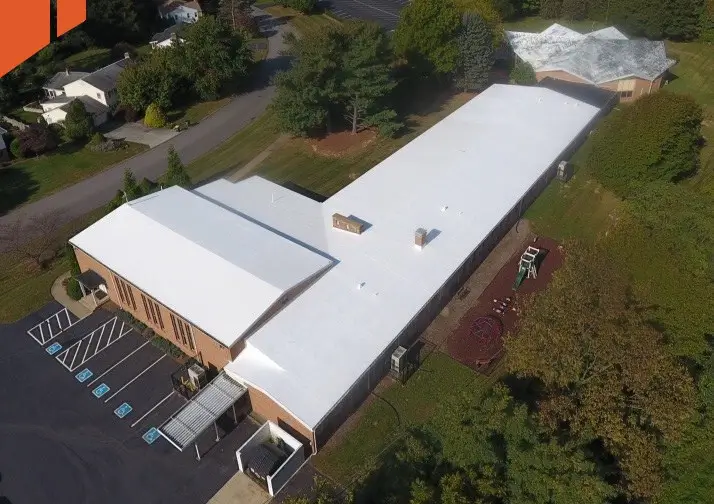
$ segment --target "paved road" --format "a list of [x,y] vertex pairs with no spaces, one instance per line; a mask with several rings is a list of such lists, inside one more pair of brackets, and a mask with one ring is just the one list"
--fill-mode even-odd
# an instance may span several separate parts
[[387,30],[391,30],[395,29],[401,9],[408,4],[409,0],[324,0],[320,3],[342,19],[357,19],[373,21],[379,24]]
[[288,58],[282,55],[284,33],[289,29],[288,25],[277,22],[261,10],[258,19],[270,42],[268,56],[261,66],[255,81],[254,89],[236,97],[227,105],[208,118],[164,144],[114,166],[94,176],[33,203],[29,204],[0,217],[0,226],[36,216],[50,213],[60,215],[65,222],[105,205],[121,186],[124,171],[130,169],[140,181],[143,177],[155,179],[165,172],[169,145],[173,145],[179,153],[184,163],[188,163],[208,152],[245,127],[265,111],[275,92],[274,87],[269,84],[271,76],[279,69],[286,66]]

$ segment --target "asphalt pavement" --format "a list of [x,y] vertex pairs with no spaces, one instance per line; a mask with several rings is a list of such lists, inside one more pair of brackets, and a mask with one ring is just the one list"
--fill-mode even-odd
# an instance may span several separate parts
[[263,113],[273,98],[276,89],[270,83],[271,78],[279,69],[286,68],[289,60],[282,52],[284,48],[283,37],[289,26],[272,18],[263,11],[258,11],[258,20],[269,40],[268,56],[261,64],[255,79],[253,89],[234,98],[230,103],[202,121],[169,141],[150,150],[111,167],[98,174],[31,204],[25,205],[0,217],[0,227],[24,219],[50,214],[59,215],[62,221],[67,222],[102,206],[112,199],[121,186],[124,172],[128,169],[140,180],[144,178],[156,179],[166,170],[168,148],[173,145],[184,163],[189,163],[215,148],[248,125]]
[[397,23],[401,9],[409,3],[409,0],[323,0],[321,4],[342,19],[356,19],[373,21],[379,24],[387,30],[392,30],[396,28]]

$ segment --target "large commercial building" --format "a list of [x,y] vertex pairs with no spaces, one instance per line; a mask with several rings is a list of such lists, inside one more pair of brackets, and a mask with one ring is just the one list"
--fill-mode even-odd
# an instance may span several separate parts
[[320,202],[257,176],[235,184],[220,179],[191,191],[173,187],[126,204],[71,239],[82,271],[92,270],[102,278],[111,300],[206,364],[223,369],[229,377],[247,388],[253,412],[276,423],[317,450],[387,372],[394,348],[411,344],[553,176],[557,162],[569,156],[590,130],[600,109],[545,88],[494,85],[324,202]]
[[618,93],[621,101],[631,101],[656,91],[663,85],[665,74],[675,61],[667,57],[664,42],[641,39],[629,39],[621,32],[612,26],[586,34],[582,34],[556,23],[539,33],[506,31],[508,41],[516,56],[532,66],[538,81],[547,77],[579,83],[585,83]]

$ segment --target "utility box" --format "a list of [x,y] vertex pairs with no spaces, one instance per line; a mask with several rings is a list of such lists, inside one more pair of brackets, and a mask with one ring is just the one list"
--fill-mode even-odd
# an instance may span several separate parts
[[565,182],[569,181],[573,174],[573,165],[565,161],[561,161],[558,166],[556,176],[559,180]]
[[193,364],[187,369],[190,382],[198,389],[200,389],[207,384],[206,370],[198,364]]

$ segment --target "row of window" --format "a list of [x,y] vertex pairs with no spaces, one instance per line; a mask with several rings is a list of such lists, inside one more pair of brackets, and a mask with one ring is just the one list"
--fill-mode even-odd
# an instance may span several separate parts
[[[176,315],[170,313],[171,320],[174,336],[177,342],[195,351],[195,346],[190,324]],[[146,320],[162,330],[165,328],[161,312],[160,306],[157,302],[141,293],[141,299],[146,316]],[[136,311],[137,307],[133,293],[132,287],[122,279],[114,274],[114,279],[120,300],[127,307],[129,307]]]

